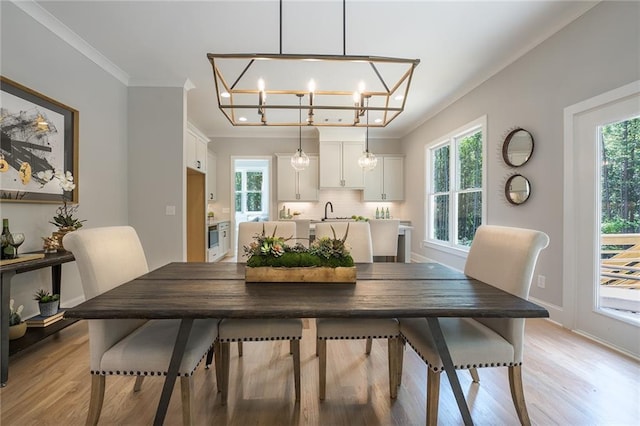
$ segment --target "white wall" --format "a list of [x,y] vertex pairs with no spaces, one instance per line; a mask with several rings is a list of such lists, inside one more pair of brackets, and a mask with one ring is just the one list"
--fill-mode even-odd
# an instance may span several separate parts
[[[546,289],[533,286],[530,295],[560,310],[562,305],[563,237],[563,109],[572,104],[639,79],[640,75],[640,32],[639,28],[640,4],[636,2],[602,2],[588,12],[465,96],[429,120],[402,140],[406,158],[406,176],[412,178],[415,194],[425,194],[424,179],[424,145],[484,114],[488,116],[488,151],[487,214],[486,223],[533,228],[546,232],[551,238],[550,246],[542,252],[536,274],[546,275]],[[506,166],[501,157],[501,144],[508,131],[517,126],[530,130],[535,139],[535,150],[532,158],[525,166],[515,169]],[[462,268],[464,259],[421,248],[420,244],[425,235],[424,218],[424,195],[415,197],[407,197],[405,215],[414,219],[415,233],[412,250],[418,254]],[[504,183],[508,177],[517,172],[525,175],[532,183],[532,197],[522,206],[512,206],[505,201],[503,194]]]
[[[12,3],[0,1],[1,15],[1,54],[0,71],[2,75],[78,110],[79,114],[79,179],[79,218],[87,220],[85,227],[126,224],[128,220],[127,205],[127,90],[125,86],[25,14]],[[12,232],[25,232],[26,240],[20,248],[21,252],[42,249],[41,237],[50,235],[56,228],[48,223],[55,213],[57,205],[0,202],[1,217],[9,218]],[[39,288],[50,288],[50,270],[46,269],[17,275],[12,281],[11,297],[25,306],[23,316],[28,317],[38,313],[37,303],[32,300],[32,294]],[[63,265],[62,306],[72,305],[84,299],[75,263]]]
[[[186,125],[185,90],[181,87],[131,87],[128,92],[129,96],[128,108],[129,114],[129,168],[130,172],[129,187],[129,224],[137,230],[143,246],[151,270],[169,262],[186,260],[186,238],[185,210],[186,170],[184,164],[184,142]],[[166,206],[175,206],[175,215],[166,215]]]

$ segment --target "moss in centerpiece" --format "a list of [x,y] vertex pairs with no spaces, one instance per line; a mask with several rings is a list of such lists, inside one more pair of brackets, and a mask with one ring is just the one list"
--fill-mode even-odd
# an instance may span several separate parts
[[252,267],[261,267],[265,266],[278,267],[314,267],[318,266],[331,267],[349,267],[354,266],[353,258],[349,255],[340,258],[332,257],[327,259],[314,254],[308,253],[285,252],[284,254],[278,257],[268,256],[252,256],[247,262],[247,266]]

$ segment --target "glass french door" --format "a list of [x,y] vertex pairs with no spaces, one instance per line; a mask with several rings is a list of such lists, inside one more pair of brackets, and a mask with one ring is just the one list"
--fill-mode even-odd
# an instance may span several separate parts
[[575,196],[575,231],[576,278],[575,329],[632,355],[640,357],[640,248],[640,95],[636,92],[592,107],[574,116],[574,156],[573,160]]

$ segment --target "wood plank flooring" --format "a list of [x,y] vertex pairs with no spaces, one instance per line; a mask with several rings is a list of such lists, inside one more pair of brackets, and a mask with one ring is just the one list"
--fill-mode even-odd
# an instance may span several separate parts
[[[195,425],[423,425],[425,421],[425,391],[426,367],[408,346],[405,352],[403,381],[396,400],[390,400],[388,388],[386,340],[375,341],[371,355],[364,356],[365,341],[328,341],[327,398],[323,403],[318,400],[318,360],[315,355],[314,322],[308,320],[301,345],[302,397],[297,405],[294,400],[293,369],[287,342],[266,342],[244,343],[244,357],[239,358],[234,345],[231,356],[229,405],[221,407],[213,369],[207,370],[200,366],[195,375]],[[528,320],[523,377],[526,397],[532,423],[539,425],[637,425],[640,421],[640,363],[544,320]],[[86,322],[82,321],[10,358],[9,384],[0,390],[0,425],[7,426],[81,425],[85,422],[89,399],[88,342]],[[100,421],[102,425],[147,425],[152,423],[163,379],[147,378],[140,393],[132,393],[134,378],[107,377],[106,396]],[[511,401],[506,369],[480,369],[480,385],[473,384],[467,372],[460,372],[459,376],[475,422],[479,425],[516,425],[518,421]],[[463,424],[444,374],[441,385],[439,425]],[[175,386],[165,425],[181,425],[179,385]]]

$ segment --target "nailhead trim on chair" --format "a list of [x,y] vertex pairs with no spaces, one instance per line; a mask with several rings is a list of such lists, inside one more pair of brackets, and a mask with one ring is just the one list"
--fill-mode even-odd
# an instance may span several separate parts
[[[161,372],[147,371],[137,371],[139,372],[131,371],[123,371],[125,372],[117,371],[106,371],[102,370],[98,371],[94,370],[90,370],[90,374],[95,375],[100,375],[104,376],[111,375],[136,376],[164,376],[168,375],[166,371]],[[178,373],[178,377],[189,377],[193,375],[193,374],[207,354],[206,352],[201,358],[193,369],[188,373],[182,374]],[[209,350],[214,347],[212,344],[209,348]]]
[[300,340],[302,336],[288,336],[284,337],[255,337],[229,338],[225,338],[219,339],[220,342],[224,342],[249,341],[267,341],[290,340]]
[[336,337],[332,336],[326,337],[316,337],[320,340],[351,340],[370,339],[368,338],[375,339],[381,339],[396,338],[400,336],[399,334],[395,334],[391,335],[374,335],[354,336],[350,336],[342,337],[338,336]]
[[[478,368],[491,367],[496,367],[503,366],[505,367],[518,366],[522,365],[522,362],[516,363],[511,362],[509,363],[491,363],[477,364],[469,365],[471,364],[463,365],[454,365],[455,370],[462,369]],[[400,336],[403,340],[405,342],[411,346],[418,355],[427,365],[430,369],[436,372],[444,371],[444,368],[439,368],[430,363],[419,351],[416,347],[411,344],[411,342],[406,339],[404,335],[401,334]]]

